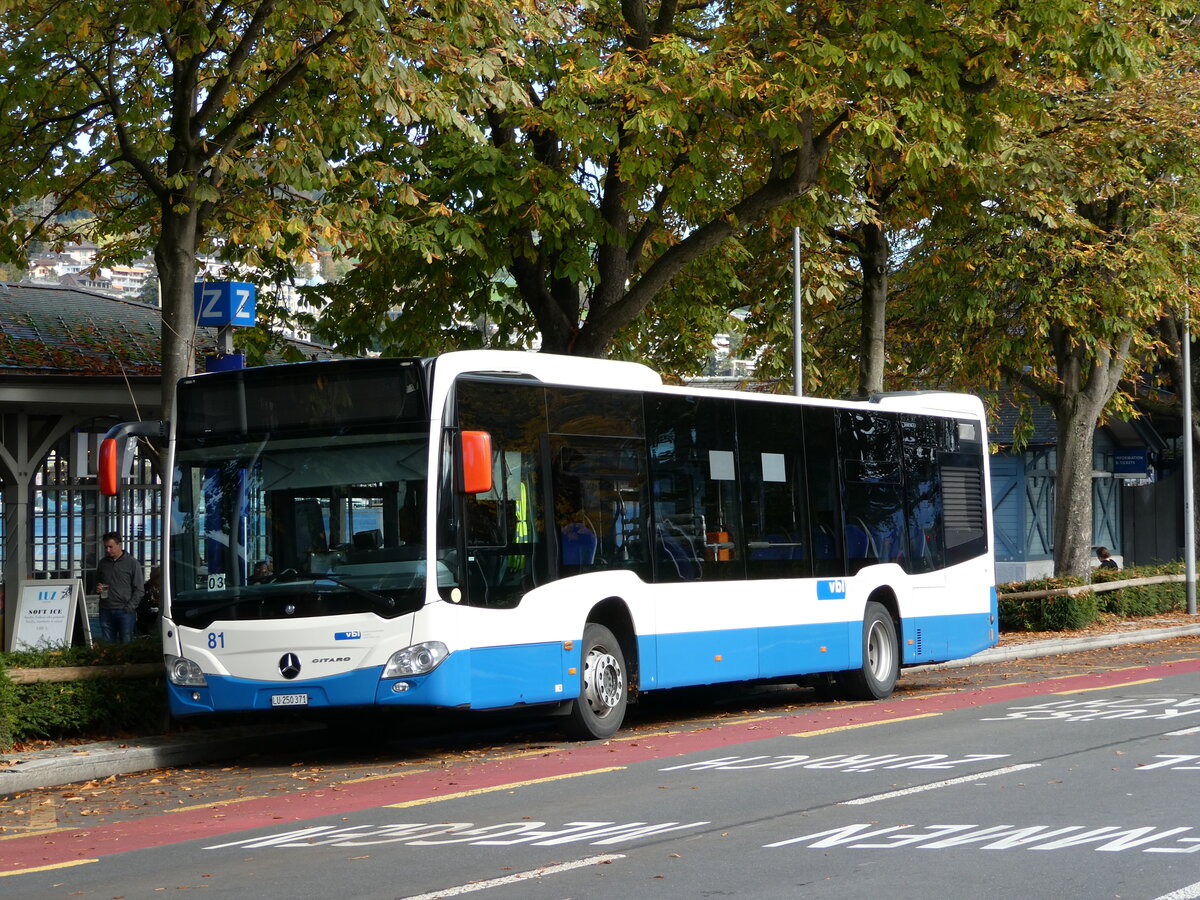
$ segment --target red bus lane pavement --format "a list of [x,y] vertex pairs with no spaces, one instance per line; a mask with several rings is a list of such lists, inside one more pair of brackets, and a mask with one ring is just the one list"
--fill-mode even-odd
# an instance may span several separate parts
[[0,836],[0,877],[92,863],[110,855],[201,839],[210,840],[241,832],[388,806],[417,806],[446,799],[517,788],[530,784],[612,772],[640,762],[657,760],[788,735],[810,735],[827,730],[844,730],[935,716],[945,712],[1065,692],[1077,692],[1200,672],[1200,658],[1167,663],[1073,675],[1045,680],[792,713],[770,714],[702,730],[629,735],[598,743],[521,752],[505,758],[365,778],[283,795],[250,797],[222,803],[201,804],[128,821],[87,828],[56,829],[26,835]]

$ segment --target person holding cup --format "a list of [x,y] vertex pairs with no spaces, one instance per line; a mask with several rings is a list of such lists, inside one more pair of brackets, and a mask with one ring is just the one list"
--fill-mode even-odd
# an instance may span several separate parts
[[119,533],[112,531],[102,535],[105,556],[99,562],[96,572],[96,588],[99,595],[99,618],[103,641],[126,643],[132,641],[135,631],[137,610],[145,590],[143,567],[132,555],[124,551]]

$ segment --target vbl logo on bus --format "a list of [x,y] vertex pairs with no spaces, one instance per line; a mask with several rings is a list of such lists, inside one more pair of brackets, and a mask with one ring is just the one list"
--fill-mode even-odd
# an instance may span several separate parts
[[846,595],[846,588],[845,579],[841,578],[834,579],[825,579],[817,581],[817,599],[822,600],[845,599]]

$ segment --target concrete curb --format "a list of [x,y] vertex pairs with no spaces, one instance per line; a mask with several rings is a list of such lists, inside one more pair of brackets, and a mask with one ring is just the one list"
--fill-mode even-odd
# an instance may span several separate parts
[[184,732],[176,735],[144,737],[128,742],[101,742],[23,754],[11,766],[0,769],[0,796],[41,788],[52,787],[171,766],[186,766],[261,752],[265,733],[284,736],[293,741],[305,741],[326,730],[321,725],[296,725],[268,729],[243,727]]
[[[262,749],[265,730],[260,727],[187,731],[174,735],[139,738],[136,742],[110,742],[81,745],[21,755],[10,767],[0,769],[0,796],[36,789],[49,788],[117,775],[141,772],[161,767],[194,765],[256,752]],[[924,667],[930,669],[955,668],[1026,658],[1034,658],[1200,634],[1200,624],[1077,638],[1051,639],[988,649],[968,658]],[[326,731],[321,725],[295,725],[269,729],[270,733],[285,736],[294,741],[306,741],[319,738]]]
[[964,659],[937,664],[929,668],[954,668],[1020,659],[1050,656],[1067,653],[1114,647],[1128,644],[1147,643],[1173,638],[1200,634],[1200,624],[1196,624],[1101,635],[1090,637],[1051,639],[991,648]]

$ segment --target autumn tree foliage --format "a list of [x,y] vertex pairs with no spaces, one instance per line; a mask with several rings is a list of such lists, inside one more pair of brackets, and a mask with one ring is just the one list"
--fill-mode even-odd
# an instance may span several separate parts
[[395,223],[377,208],[381,200],[398,209],[416,200],[409,171],[377,151],[415,121],[431,123],[446,134],[470,125],[465,117],[487,100],[487,108],[502,107],[510,98],[503,68],[521,61],[510,55],[518,36],[529,37],[526,22],[519,31],[509,6],[457,0],[417,4],[312,0],[79,0],[0,0],[0,153],[0,211],[4,256],[17,259],[32,238],[52,244],[72,237],[64,212],[90,212],[89,236],[102,246],[102,261],[122,261],[152,247],[163,291],[163,414],[171,413],[175,381],[190,372],[194,361],[192,294],[199,253],[208,252],[253,265],[299,261],[322,245],[345,250],[367,244]]
[[[1063,99],[1108,95],[1118,83],[1140,79],[1147,67],[1154,68],[1176,5],[1110,4],[1104,11],[1085,4],[1041,4],[1032,18],[1027,10],[997,10],[997,22],[1011,51],[990,78],[928,96],[918,90],[889,129],[847,134],[825,174],[824,189],[835,191],[821,217],[798,215],[797,222],[805,226],[806,316],[815,336],[808,358],[819,370],[806,373],[810,379],[844,393],[867,394],[929,382],[928,347],[922,347],[922,311],[902,308],[900,329],[887,328],[890,296],[908,280],[905,259],[931,218],[941,210],[995,190],[1022,190],[1023,182],[1007,182],[1008,175],[1021,176],[1008,165],[1017,144],[1031,130],[1064,127],[1063,118],[1073,114]],[[789,338],[786,305],[782,322],[771,315],[780,305],[760,301],[753,331],[768,354]],[[958,126],[951,140],[921,140],[923,122],[937,116],[949,116]],[[772,270],[748,279],[764,299],[783,281],[779,254]],[[935,55],[945,33],[929,33],[926,45],[907,22],[905,33],[924,56]],[[969,19],[981,10],[963,6],[957,13]]]
[[945,204],[924,234],[912,279],[926,307],[925,339],[944,350],[962,380],[979,388],[1007,384],[1052,406],[1058,429],[1054,527],[1056,573],[1084,575],[1091,558],[1093,437],[1102,416],[1128,414],[1130,397],[1118,389],[1131,370],[1150,369],[1161,342],[1163,320],[1182,307],[1195,266],[1183,251],[1199,210],[1191,184],[1200,152],[1200,87],[1197,83],[1195,34],[1185,22],[1167,17],[1139,77],[1052,95],[1041,123],[1013,135],[991,190]]
[[528,104],[490,107],[475,118],[482,140],[461,131],[423,125],[395,144],[388,160],[407,173],[428,204],[394,209],[403,227],[372,244],[351,276],[326,294],[333,304],[321,325],[347,349],[381,344],[398,352],[423,352],[462,342],[485,321],[493,341],[581,355],[630,352],[640,339],[654,340],[638,317],[650,316],[668,332],[700,333],[694,310],[728,297],[752,261],[742,238],[754,227],[780,227],[800,198],[813,189],[850,196],[844,173],[866,144],[886,148],[906,170],[936,179],[938,171],[970,155],[977,136],[1001,132],[1003,103],[979,106],[972,98],[990,94],[1017,103],[1022,85],[1010,86],[1014,64],[1045,42],[1063,53],[1065,67],[1090,4],[1068,0],[1024,5],[904,0],[864,3],[835,0],[795,4],[764,0],[693,4],[603,1],[570,7],[572,18],[555,40],[527,44],[527,67],[507,73],[522,84]]

